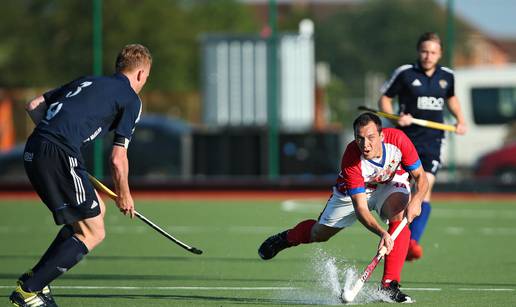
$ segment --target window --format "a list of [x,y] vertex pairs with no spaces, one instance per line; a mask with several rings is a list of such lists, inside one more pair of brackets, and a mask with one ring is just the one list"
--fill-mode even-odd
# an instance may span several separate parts
[[503,124],[511,121],[516,120],[516,87],[488,87],[484,88],[473,88],[471,92],[474,122],[480,125],[499,124]]

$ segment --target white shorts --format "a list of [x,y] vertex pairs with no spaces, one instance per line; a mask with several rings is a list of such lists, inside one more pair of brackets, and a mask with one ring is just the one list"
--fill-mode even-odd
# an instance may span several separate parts
[[[355,213],[351,197],[340,193],[334,186],[332,196],[331,196],[319,218],[318,223],[327,226],[337,228],[343,228],[351,226],[357,220]],[[401,193],[410,195],[410,186],[407,180],[394,181],[394,180],[387,183],[378,185],[377,189],[367,194],[368,209],[371,211],[375,210],[381,219],[386,219],[381,215],[381,211],[386,199],[393,193]]]

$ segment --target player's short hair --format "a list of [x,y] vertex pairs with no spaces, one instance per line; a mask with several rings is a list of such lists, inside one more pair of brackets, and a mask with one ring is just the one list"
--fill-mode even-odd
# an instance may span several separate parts
[[438,34],[434,32],[424,32],[419,38],[416,46],[418,51],[419,51],[422,44],[426,41],[433,41],[439,44],[441,48],[442,51],[443,49],[443,44]]
[[131,71],[143,65],[147,64],[152,65],[152,57],[149,50],[144,46],[140,44],[129,44],[124,47],[119,53],[116,60],[115,66],[116,72],[124,72]]
[[371,122],[374,122],[377,127],[378,132],[381,133],[382,129],[382,123],[379,117],[373,113],[369,112],[366,112],[361,114],[354,120],[353,125],[354,133],[356,136],[358,129],[367,125]]

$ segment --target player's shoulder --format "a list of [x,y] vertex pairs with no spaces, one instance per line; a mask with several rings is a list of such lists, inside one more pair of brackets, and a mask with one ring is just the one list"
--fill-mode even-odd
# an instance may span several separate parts
[[361,152],[359,148],[357,143],[355,141],[351,141],[346,147],[344,154],[345,159],[349,161],[358,161],[360,160]]
[[140,101],[138,96],[131,86],[128,78],[124,74],[120,73],[116,73],[110,76],[104,76],[103,79],[109,85],[111,89],[115,94],[119,96],[120,100],[124,101],[128,100],[136,102]]
[[395,69],[393,73],[393,77],[397,76],[405,72],[407,72],[415,68],[413,64],[404,64],[400,66],[399,66]]
[[438,68],[442,73],[450,75],[452,75],[453,77],[454,73],[453,69],[452,69],[448,67],[442,66],[438,66]]
[[395,128],[383,128],[384,142],[396,145],[400,144],[400,143],[408,141],[408,137],[406,135],[402,130]]

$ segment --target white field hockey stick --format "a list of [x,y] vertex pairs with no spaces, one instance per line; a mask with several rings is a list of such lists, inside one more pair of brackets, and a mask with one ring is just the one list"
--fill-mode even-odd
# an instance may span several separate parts
[[[412,122],[413,124],[425,127],[434,129],[455,132],[457,127],[450,125],[432,121],[414,118],[413,117]],[[363,106],[359,106],[358,109],[362,111],[366,111],[374,113],[378,115],[389,119],[397,120],[401,117],[400,116],[380,111],[370,108]]]
[[[367,266],[362,275],[350,289],[342,289],[341,296],[341,300],[345,303],[351,303],[362,289],[365,283],[370,277],[377,265],[385,255],[387,251],[386,247],[384,245],[378,252],[376,256],[372,259],[371,263]],[[391,235],[392,240],[394,241],[402,230],[407,224],[407,219],[405,216],[393,233]]]
[[[152,228],[176,244],[192,253],[200,255],[203,251],[194,247],[192,247],[175,238],[157,225],[135,210],[134,212],[137,217]],[[105,193],[114,200],[118,197],[115,193],[106,186],[96,178],[89,174],[88,175],[89,179],[96,188]]]

